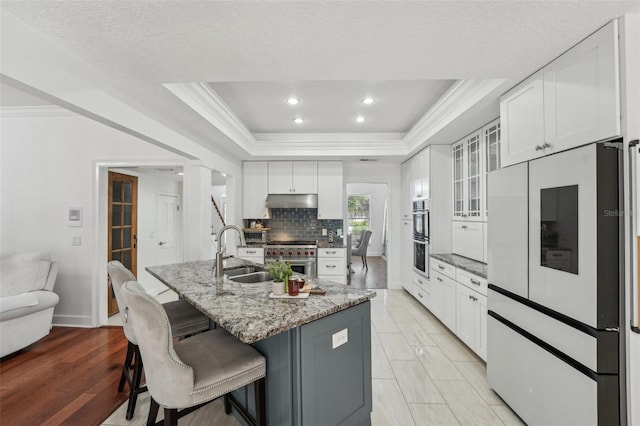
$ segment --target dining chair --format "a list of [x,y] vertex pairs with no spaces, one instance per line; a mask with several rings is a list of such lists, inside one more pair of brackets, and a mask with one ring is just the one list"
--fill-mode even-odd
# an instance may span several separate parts
[[[129,281],[121,288],[125,301],[125,321],[134,329],[138,342],[140,353],[145,364],[145,374],[148,388],[152,398],[150,412],[147,424],[154,424],[160,406],[164,407],[164,425],[177,426],[177,419],[220,397],[224,397],[225,412],[230,415],[232,403],[249,425],[266,425],[266,400],[265,391],[266,359],[251,346],[242,342],[221,328],[211,330],[183,339],[174,345],[168,316],[162,304],[146,293],[136,281]],[[254,419],[230,393],[254,382],[254,390],[256,414]]]
[[[107,266],[109,276],[119,309],[125,336],[128,341],[127,351],[117,392],[123,392],[125,382],[129,384],[130,391],[126,416],[128,421],[134,416],[137,396],[147,390],[146,386],[141,386],[143,370],[143,363],[141,359],[135,332],[127,322],[124,316],[124,301],[121,293],[121,289],[125,282],[137,280],[135,276],[119,261],[110,261]],[[172,329],[173,336],[178,339],[204,331],[209,330],[209,319],[203,314],[183,299],[164,304]]]
[[366,258],[369,242],[372,232],[368,230],[363,232],[360,242],[356,248],[351,249],[351,254],[357,256],[362,256],[363,265],[368,271],[368,266]]

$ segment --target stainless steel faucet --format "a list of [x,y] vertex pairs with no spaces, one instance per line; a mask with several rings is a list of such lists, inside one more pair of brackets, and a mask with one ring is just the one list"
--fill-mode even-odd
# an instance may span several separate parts
[[235,229],[239,233],[241,244],[241,246],[245,246],[246,244],[243,231],[235,225],[226,225],[219,230],[217,234],[217,243],[218,245],[216,255],[216,261],[214,266],[215,270],[216,277],[222,277],[224,274],[222,245],[221,242],[221,238],[224,232],[229,229]]

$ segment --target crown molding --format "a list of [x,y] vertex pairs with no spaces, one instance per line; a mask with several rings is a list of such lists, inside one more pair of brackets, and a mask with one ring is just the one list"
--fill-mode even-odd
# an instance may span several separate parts
[[484,79],[482,80],[470,79],[456,81],[452,86],[418,121],[407,133],[403,141],[404,141],[408,154],[413,152],[466,111],[480,101],[495,91],[503,85],[506,79]]
[[217,95],[206,83],[170,83],[162,85],[233,141],[250,154],[256,141],[253,135],[233,112]]
[[78,116],[78,114],[67,109],[54,105],[48,105],[44,106],[8,107],[0,107],[0,116],[4,118],[39,117],[50,117],[73,116]]
[[357,133],[353,132],[337,133],[324,133],[302,132],[294,133],[253,133],[257,144],[265,142],[290,142],[294,143],[309,142],[340,142],[344,143],[359,142],[388,142],[399,143],[404,137],[406,133]]
[[255,156],[265,157],[274,156],[285,157],[308,156],[338,157],[355,156],[405,156],[407,153],[406,148],[402,140],[379,140],[370,138],[366,140],[328,140],[325,138],[312,140],[307,137],[295,141],[290,139],[285,141],[258,141],[251,153]]

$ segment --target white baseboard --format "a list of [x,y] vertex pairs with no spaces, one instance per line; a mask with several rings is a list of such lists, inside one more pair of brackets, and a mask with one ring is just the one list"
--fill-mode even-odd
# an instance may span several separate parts
[[58,315],[54,314],[52,323],[54,326],[77,327],[87,328],[91,328],[98,327],[92,321],[91,316],[77,315]]

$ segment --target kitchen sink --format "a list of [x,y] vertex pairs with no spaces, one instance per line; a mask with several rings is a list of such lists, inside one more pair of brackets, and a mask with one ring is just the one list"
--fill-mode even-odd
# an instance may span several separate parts
[[255,272],[243,275],[238,275],[228,278],[232,281],[243,283],[254,283],[270,281],[271,277],[270,273],[266,271],[261,271],[259,272]]
[[229,277],[240,275],[244,275],[256,272],[261,272],[265,270],[259,267],[253,266],[237,266],[235,267],[225,268],[223,273]]

